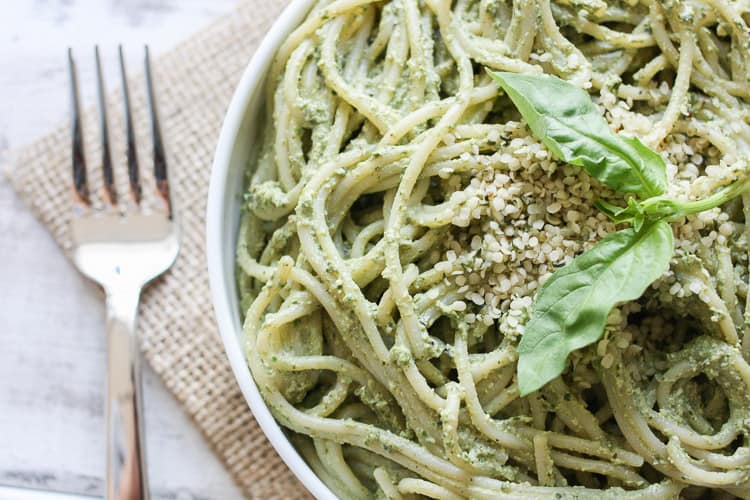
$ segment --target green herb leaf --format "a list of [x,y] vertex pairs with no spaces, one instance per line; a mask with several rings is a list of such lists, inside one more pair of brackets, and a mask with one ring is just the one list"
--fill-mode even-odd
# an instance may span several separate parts
[[537,297],[531,319],[527,323],[519,346],[518,380],[521,396],[537,390],[563,372],[568,354],[596,341],[602,336],[608,314],[617,303],[638,299],[647,287],[667,270],[673,253],[673,235],[670,225],[664,221],[644,224],[640,231],[630,228],[610,234],[596,245],[553,274],[540,291]]
[[599,199],[599,200],[594,201],[594,206],[606,215],[615,222],[620,222],[619,216],[622,212],[626,210],[626,207],[621,207],[608,202],[604,200]]
[[546,145],[558,160],[585,168],[588,173],[616,191],[636,193],[644,198],[663,194],[667,188],[666,165],[660,155],[644,145],[636,138],[625,137],[614,133],[593,103],[588,93],[556,77],[545,75],[528,75],[489,71],[513,102],[529,125],[534,135]]
[[598,200],[594,202],[595,206],[612,220],[616,223],[628,223],[632,224],[636,232],[640,230],[647,220],[655,221],[661,219],[661,217],[651,217],[646,213],[642,203],[632,197],[628,199],[628,206],[624,207],[617,206],[602,200]]
[[628,207],[621,207],[600,199],[595,201],[594,202],[594,206],[603,213],[615,223],[632,222],[634,216],[629,212]]

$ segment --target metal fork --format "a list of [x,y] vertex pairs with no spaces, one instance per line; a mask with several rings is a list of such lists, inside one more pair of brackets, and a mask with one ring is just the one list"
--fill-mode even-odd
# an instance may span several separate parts
[[107,500],[143,500],[149,498],[144,447],[140,358],[137,340],[136,319],[141,290],[150,281],[165,272],[175,260],[179,249],[178,225],[175,219],[167,176],[166,162],[156,106],[148,51],[145,47],[145,77],[152,127],[154,172],[158,196],[162,201],[163,208],[148,210],[140,206],[142,195],[123,52],[119,47],[119,56],[125,114],[127,171],[132,201],[127,208],[122,202],[119,207],[109,143],[104,86],[98,48],[95,54],[101,135],[104,209],[98,211],[92,207],[87,179],[76,69],[72,51],[68,50],[72,108],[72,155],[74,214],[70,226],[73,243],[73,259],[80,272],[100,285],[106,293],[106,320],[108,373],[106,407],[107,460]]

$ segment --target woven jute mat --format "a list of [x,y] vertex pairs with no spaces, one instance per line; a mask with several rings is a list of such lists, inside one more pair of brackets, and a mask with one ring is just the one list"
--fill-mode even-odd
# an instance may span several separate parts
[[[180,255],[170,271],[147,288],[142,298],[138,326],[144,355],[196,424],[248,498],[309,498],[308,494],[280,459],[257,425],[234,379],[218,334],[211,303],[205,257],[205,210],[211,163],[221,124],[231,96],[245,67],[268,29],[286,4],[285,0],[245,0],[231,13],[153,62],[163,133],[166,142],[171,181],[181,219],[182,243]],[[70,129],[65,125],[15,154],[9,179],[20,196],[47,227],[64,250],[71,248],[68,224],[71,212],[71,188],[58,180],[71,177]],[[151,178],[149,124],[142,75],[134,75],[130,86],[143,178]],[[100,183],[98,131],[95,109],[84,112],[84,127],[91,191]],[[115,92],[110,98],[110,134],[113,156],[121,175],[124,168],[123,126],[121,96]],[[144,194],[154,186],[144,185]],[[121,186],[122,198],[128,190]],[[125,180],[122,174],[118,180],[121,185]]]

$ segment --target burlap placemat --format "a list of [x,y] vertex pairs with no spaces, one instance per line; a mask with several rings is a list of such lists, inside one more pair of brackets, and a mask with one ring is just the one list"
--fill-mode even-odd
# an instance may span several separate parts
[[[172,270],[144,291],[139,315],[139,328],[144,355],[194,421],[248,498],[308,498],[308,494],[280,459],[258,427],[234,379],[219,337],[211,304],[205,258],[204,218],[210,167],[219,131],[228,103],[242,72],[260,41],[287,2],[283,0],[246,0],[234,11],[154,62],[155,79],[158,89],[162,129],[167,145],[171,180],[181,214],[182,234],[181,252]],[[70,127],[66,124],[16,154],[9,177],[14,188],[64,249],[69,248],[68,224],[71,202],[69,186],[58,180],[70,178]],[[142,76],[133,76],[130,88],[144,178],[150,176],[148,121]],[[83,119],[92,192],[100,179],[98,133],[95,110],[88,110]],[[110,98],[110,133],[116,166],[122,170],[124,154],[120,95],[116,94]]]

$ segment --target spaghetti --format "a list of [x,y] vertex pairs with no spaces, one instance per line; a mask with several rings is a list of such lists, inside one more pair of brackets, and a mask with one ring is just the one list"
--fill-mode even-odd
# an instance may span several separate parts
[[617,202],[617,196],[576,168],[554,162],[483,69],[556,75],[589,90],[613,128],[642,138],[667,160],[671,194],[686,197],[706,195],[747,165],[750,152],[750,5],[747,0],[554,0],[338,0],[320,2],[281,47],[268,77],[266,124],[259,153],[248,169],[248,185],[237,250],[238,276],[249,367],[269,408],[320,478],[342,498],[616,498],[691,498],[709,494],[750,497],[750,344],[748,276],[750,196],[675,224],[676,254],[670,270],[639,300],[613,309],[601,342],[571,354],[566,373],[536,393],[520,399],[515,378],[516,348],[536,292],[550,274],[615,228],[593,205],[594,194]]

